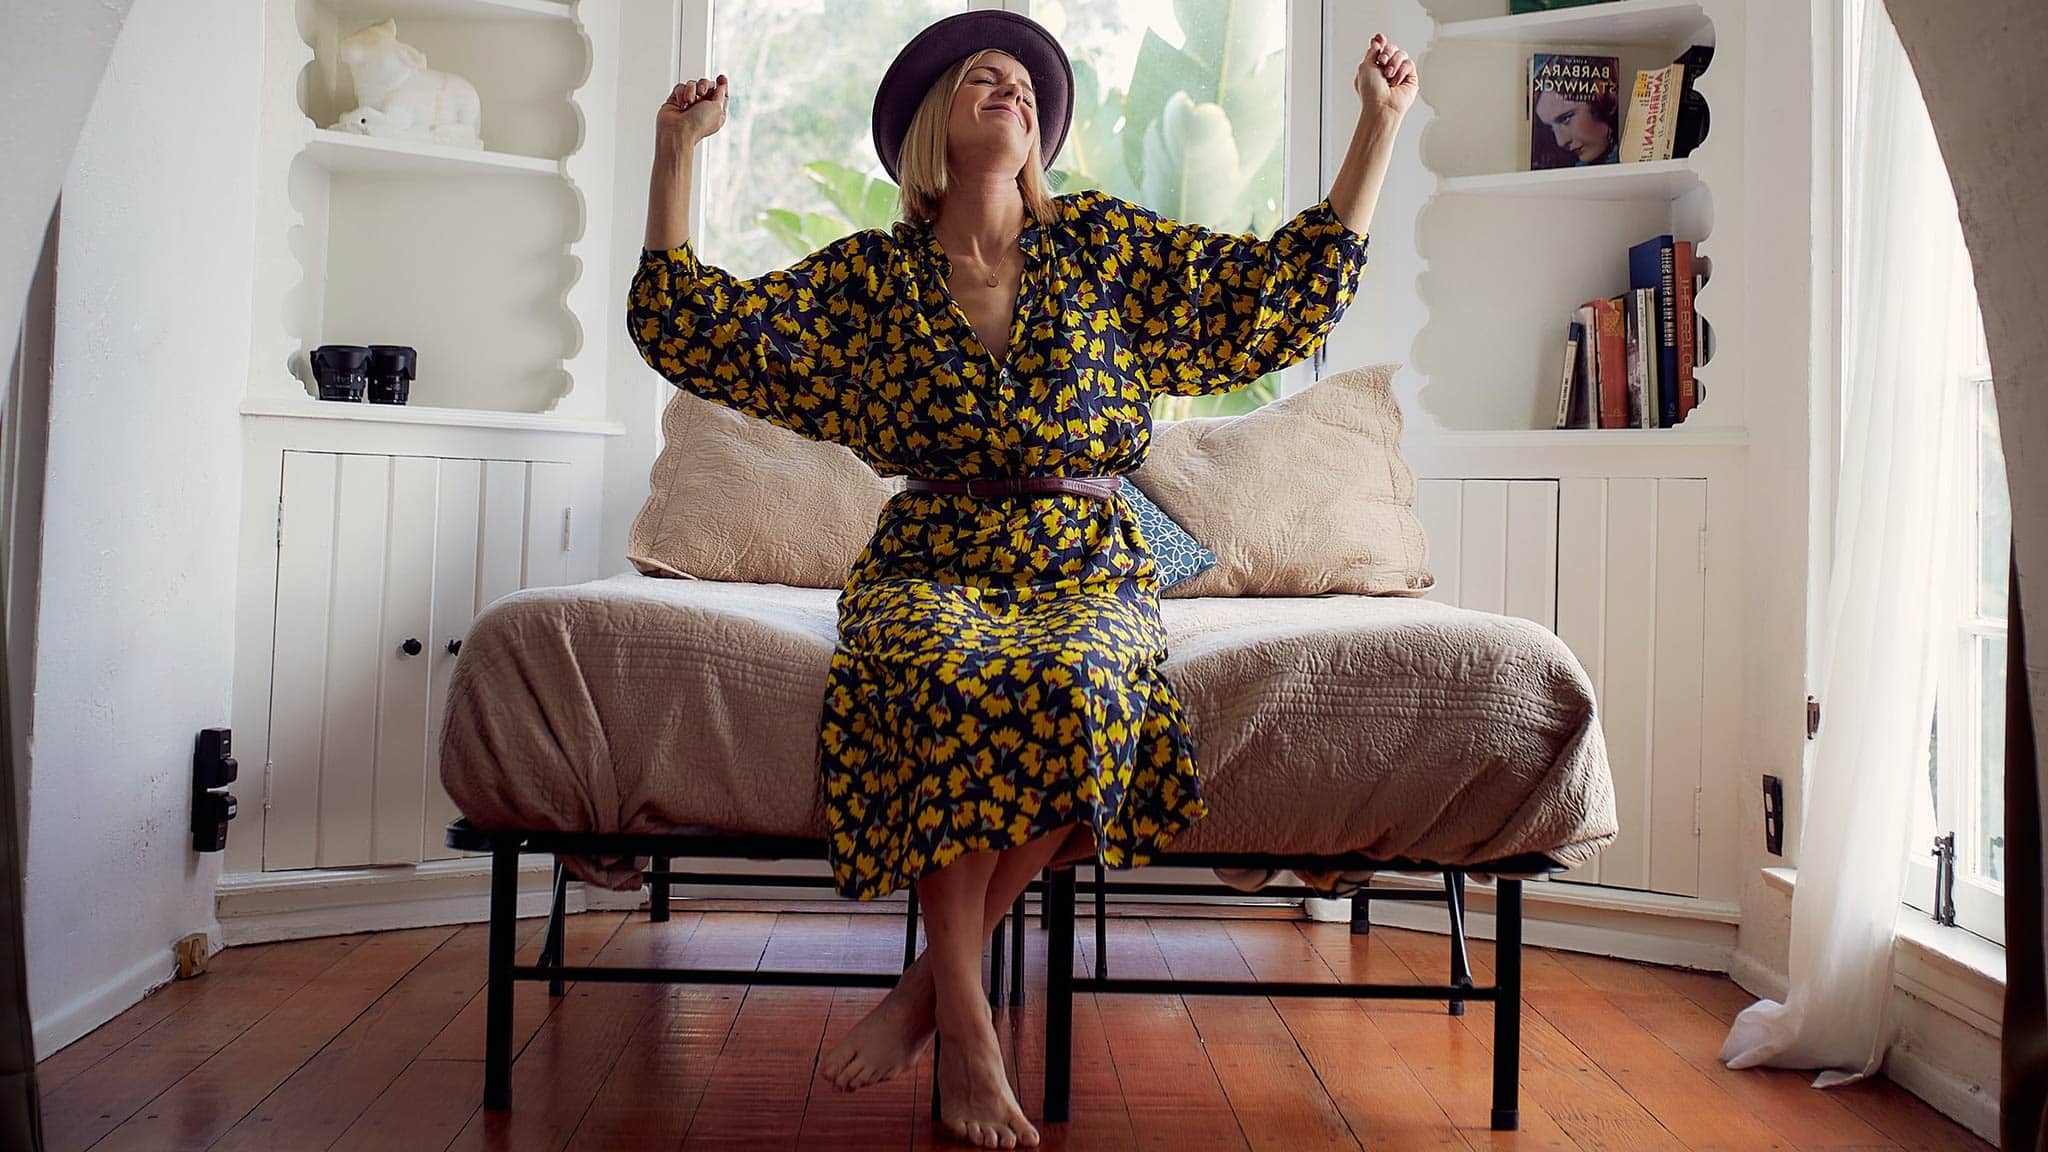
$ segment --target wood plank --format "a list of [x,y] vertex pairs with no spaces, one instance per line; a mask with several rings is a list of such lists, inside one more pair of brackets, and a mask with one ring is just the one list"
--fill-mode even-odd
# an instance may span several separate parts
[[[1250,1147],[1183,1002],[1178,996],[1116,994],[1097,997],[1100,1012],[1138,1148],[1191,1152],[1195,1149],[1245,1149]],[[1172,975],[1154,934],[1146,922],[1112,919],[1107,927],[1112,976],[1161,977]]]
[[480,612],[495,600],[520,589],[523,577],[525,535],[527,526],[527,466],[524,462],[493,460],[484,462],[478,545],[476,609]]
[[1704,739],[1705,593],[1702,534],[1706,524],[1705,481],[1664,479],[1657,482],[1657,541],[1654,649],[1656,664],[1651,723],[1651,840],[1650,885],[1653,890],[1680,895],[1699,894],[1702,752]]
[[719,1052],[728,1039],[746,990],[728,986],[672,987],[665,988],[657,1003],[644,1014],[618,1062],[576,1128],[568,1146],[569,1152],[599,1152],[621,1148],[674,1148],[682,1142],[710,1080],[710,1073]]
[[405,1070],[343,1134],[330,1152],[387,1152],[392,1149],[404,1149],[408,1152],[442,1152],[480,1109],[483,1086],[482,1061],[430,1060],[414,1060]]
[[1460,607],[1501,614],[1506,606],[1509,518],[1507,481],[1468,480],[1463,482],[1462,515],[1460,530]]
[[[513,1061],[511,1090],[512,1109],[505,1113],[478,1111],[447,1147],[452,1150],[559,1150],[570,1140],[651,1008],[664,998],[658,985],[586,982],[573,984]],[[601,965],[666,966],[676,964],[695,925],[673,920],[660,924],[636,917],[623,923],[609,937],[593,962]]]
[[266,970],[261,962],[275,946],[266,944],[225,949],[210,960],[203,978],[175,980],[153,991],[118,1016],[37,1063],[38,1091],[46,1097],[76,1076],[94,1067],[167,1017],[191,1004],[204,990],[219,994],[221,989],[264,980]]
[[[387,541],[382,587],[381,676],[378,683],[374,760],[371,857],[375,863],[414,863],[423,859],[426,807],[421,768],[427,757],[433,563],[438,460],[398,456],[391,461]],[[408,641],[416,642],[420,651],[408,656],[403,648]]]
[[423,859],[448,859],[462,854],[446,846],[440,830],[461,815],[440,782],[439,757],[449,683],[459,654],[448,650],[467,635],[477,611],[477,575],[482,478],[480,461],[444,459],[438,462],[431,618],[432,640],[428,647],[429,687],[427,693],[429,738],[424,767]]
[[1454,605],[1460,604],[1460,550],[1462,511],[1461,507],[1462,485],[1458,480],[1425,479],[1417,481],[1415,511],[1424,528],[1427,544],[1427,561],[1435,583],[1426,598]]
[[[815,1062],[834,994],[831,988],[749,988],[739,1009],[733,1030],[717,1056],[705,1091],[681,1149],[792,1147],[803,1124],[803,1108],[791,1105],[807,1098],[815,1073]],[[772,914],[720,916],[720,928],[731,922],[736,928],[714,948],[703,949],[692,962],[723,967],[742,966],[749,956],[756,965],[766,953],[777,920]]]
[[209,1147],[453,934],[449,927],[379,933],[302,988],[96,1144],[95,1152],[199,1152]]
[[524,536],[522,588],[561,586],[568,581],[568,554],[565,523],[570,501],[571,468],[564,463],[534,462],[530,467],[527,524]]
[[[1607,574],[1605,579],[1602,721],[1614,787],[1619,836],[1602,854],[1601,882],[1604,886],[1637,889],[1649,887],[1653,840],[1667,831],[1653,824],[1651,805],[1653,768],[1651,710],[1655,687],[1656,484],[1655,480],[1617,479],[1609,481]],[[1689,822],[1683,830],[1691,843]]]
[[[475,995],[456,1017],[435,1036],[418,1058],[422,1059],[484,1060],[486,995],[480,977]],[[617,912],[571,916],[565,925],[564,950],[568,964],[588,964],[609,941],[626,917]],[[515,981],[512,1046],[515,1057],[556,1007],[543,982]],[[526,934],[516,954],[519,964],[536,963],[543,940],[544,919],[536,918],[519,924]],[[698,917],[690,916],[671,921],[687,931],[696,925]]]
[[316,864],[322,868],[371,864],[379,682],[390,661],[383,649],[382,605],[391,479],[390,457],[348,454],[341,457],[336,507],[333,591],[327,642],[327,691],[322,715]]
[[326,701],[339,459],[334,453],[284,452],[269,728],[270,807],[260,811],[265,870],[310,868],[317,863],[322,737]]
[[241,1152],[325,1148],[336,1142],[396,1080],[440,1030],[469,1002],[479,988],[486,965],[487,925],[473,925],[458,930],[213,1145],[212,1152]]
[[[1560,481],[1557,560],[1557,634],[1572,650],[1590,679],[1596,699],[1604,712],[1605,596],[1608,537],[1607,481],[1603,479],[1573,478]],[[1600,884],[1600,856],[1569,871],[1564,876],[1585,883]]]
[[42,1101],[46,1152],[76,1152],[92,1145],[231,1042],[321,974],[343,961],[370,937],[344,937],[295,941],[273,945],[244,979],[212,981],[201,976],[196,992],[180,1007],[91,1067],[91,1074],[76,1076],[52,1091],[44,1091]]
[[1529,620],[1554,631],[1557,617],[1558,531],[1558,482],[1550,480],[1525,480],[1508,482],[1504,562],[1505,582],[1503,611],[1507,614]]
[[1992,1146],[1939,1114],[1923,1102],[1889,1080],[1879,1077],[1827,1090],[1828,1094],[1838,1099],[1851,1111],[1884,1134],[1906,1152],[1990,1152]]

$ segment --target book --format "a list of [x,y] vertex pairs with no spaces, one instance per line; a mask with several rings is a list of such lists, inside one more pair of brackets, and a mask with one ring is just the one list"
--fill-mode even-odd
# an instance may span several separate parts
[[1580,307],[1574,315],[1574,322],[1584,332],[1577,357],[1575,384],[1578,394],[1575,401],[1575,410],[1572,428],[1596,429],[1600,426],[1599,411],[1600,402],[1596,364],[1597,334],[1597,314],[1590,304]]
[[1613,163],[1620,161],[1620,61],[1615,57],[1538,53],[1530,57],[1525,115],[1531,127],[1530,169],[1539,170]]
[[1576,393],[1574,383],[1578,368],[1579,350],[1585,339],[1584,328],[1575,322],[1569,326],[1563,358],[1555,423],[1555,429],[1565,429],[1574,425]]
[[1690,241],[1678,241],[1674,246],[1675,283],[1677,291],[1676,308],[1678,399],[1677,422],[1683,422],[1697,403],[1697,385],[1694,377],[1697,349],[1697,320],[1694,307],[1696,280],[1694,243]]
[[1630,291],[1626,334],[1628,365],[1628,427],[1647,428],[1657,427],[1657,416],[1656,293],[1653,288],[1637,288]]
[[1639,71],[1636,76],[1622,139],[1620,160],[1625,163],[1667,160],[1673,158],[1678,107],[1678,96],[1684,70],[1683,65],[1675,63],[1660,69]]
[[1671,427],[1678,422],[1678,338],[1676,322],[1675,241],[1668,233],[1633,246],[1629,250],[1630,285],[1631,291],[1648,289],[1653,292],[1651,340],[1650,354],[1658,369],[1649,398],[1653,408],[1652,427]]
[[1596,357],[1600,411],[1596,426],[1602,428],[1629,427],[1627,388],[1626,310],[1622,297],[1595,300],[1592,305],[1597,317],[1597,352]]

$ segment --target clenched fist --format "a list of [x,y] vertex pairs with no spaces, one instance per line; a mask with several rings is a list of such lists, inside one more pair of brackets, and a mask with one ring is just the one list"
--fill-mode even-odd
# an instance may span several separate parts
[[1384,35],[1376,33],[1355,76],[1355,87],[1366,108],[1384,110],[1403,117],[1412,105],[1419,90],[1419,78],[1414,64],[1406,52],[1389,42]]
[[677,84],[658,111],[656,141],[658,151],[673,155],[691,150],[700,141],[718,131],[725,123],[729,89],[727,77],[721,73],[715,80],[701,79]]

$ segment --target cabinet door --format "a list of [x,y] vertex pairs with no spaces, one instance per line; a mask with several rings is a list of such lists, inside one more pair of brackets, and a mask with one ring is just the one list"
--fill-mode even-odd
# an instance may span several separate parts
[[566,581],[570,467],[558,463],[286,452],[280,514],[277,601],[273,646],[269,802],[264,823],[265,870],[415,862],[454,855],[442,845],[442,827],[458,814],[440,786],[438,756],[443,704],[460,643],[480,609],[507,593]]
[[1699,804],[1703,750],[1706,481],[1697,479],[1610,478],[1550,480],[1425,480],[1418,483],[1416,506],[1429,540],[1434,600],[1526,618],[1552,629],[1573,649],[1594,687],[1615,788],[1621,834],[1599,858],[1561,877],[1572,881],[1682,895],[1699,894]]

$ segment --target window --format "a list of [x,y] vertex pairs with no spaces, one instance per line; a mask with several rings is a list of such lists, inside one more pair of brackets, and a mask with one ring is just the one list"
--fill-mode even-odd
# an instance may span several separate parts
[[[1936,881],[1933,838],[1953,833],[1955,860],[1954,900],[1957,925],[2003,944],[2003,777],[2008,575],[2011,534],[2010,506],[1987,353],[1980,336],[1967,363],[1959,366],[1956,387],[1955,493],[1949,545],[1972,559],[1953,599],[1952,623],[1945,634],[1925,787],[1918,796],[1906,903],[1923,912],[1933,912]],[[1969,322],[1982,332],[1973,301],[1965,301]]]
[[[1318,107],[1308,107],[1289,121],[1287,93],[1317,89],[1298,85],[1290,69],[1319,69],[1319,5],[1293,0],[922,0],[878,5],[859,0],[711,0],[708,65],[686,73],[727,73],[733,85],[727,126],[707,144],[699,178],[702,248],[707,258],[739,276],[757,276],[860,228],[887,228],[897,219],[896,192],[872,150],[869,115],[875,86],[900,47],[927,23],[970,7],[1008,7],[1043,23],[1069,49],[1076,75],[1074,123],[1051,173],[1055,193],[1098,187],[1176,219],[1229,231],[1265,234],[1317,197]],[[1161,398],[1154,414],[1168,419],[1246,411],[1309,379],[1306,364],[1222,397]]]

